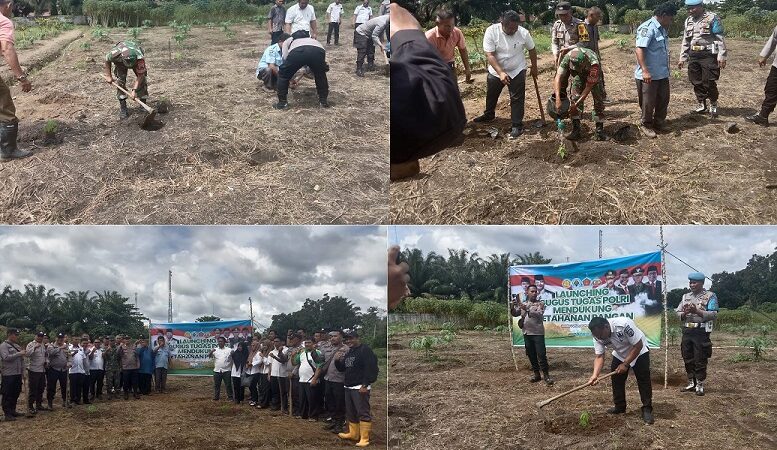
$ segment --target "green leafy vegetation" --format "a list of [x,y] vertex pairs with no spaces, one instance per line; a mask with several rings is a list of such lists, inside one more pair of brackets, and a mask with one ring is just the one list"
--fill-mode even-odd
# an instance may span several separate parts
[[44,127],[44,133],[49,134],[53,134],[57,132],[59,127],[59,125],[57,121],[52,119],[48,119]]
[[579,418],[579,425],[581,428],[585,428],[589,427],[591,420],[592,416],[589,412],[584,410],[581,414]]
[[19,49],[25,49],[33,46],[35,42],[52,38],[67,30],[73,29],[73,24],[65,23],[55,19],[36,19],[32,24],[23,23],[16,25],[15,38],[15,47]]

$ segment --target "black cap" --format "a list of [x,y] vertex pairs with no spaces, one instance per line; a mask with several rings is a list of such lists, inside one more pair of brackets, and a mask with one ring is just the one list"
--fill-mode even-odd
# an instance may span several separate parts
[[7,331],[7,335],[17,335],[19,334],[19,330],[15,328],[9,328]]
[[350,338],[359,337],[358,333],[356,329],[347,329],[343,330],[343,333],[346,338]]
[[521,283],[525,282],[530,283],[531,281],[532,280],[528,277],[524,276],[521,279]]
[[38,337],[43,337],[47,335],[44,332],[40,331],[35,335]]
[[616,274],[615,270],[611,270],[613,269],[606,271],[605,276],[606,277],[613,276],[613,278]]
[[637,267],[632,270],[632,274],[641,274],[643,273],[643,269],[641,267]]
[[618,273],[621,275],[625,274],[627,275],[631,274],[630,273],[628,269],[623,269]]
[[61,332],[57,334],[57,338],[64,338],[65,336],[65,334]]
[[657,267],[652,265],[648,267],[647,271],[648,273],[652,271],[655,272],[657,272]]
[[542,281],[544,281],[544,275],[540,274],[538,274],[534,276],[535,282],[539,280]]
[[556,11],[571,11],[571,4],[568,2],[560,2],[557,4]]

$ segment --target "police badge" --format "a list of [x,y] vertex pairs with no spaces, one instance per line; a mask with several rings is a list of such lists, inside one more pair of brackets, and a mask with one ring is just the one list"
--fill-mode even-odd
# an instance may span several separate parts
[[630,326],[626,326],[624,329],[624,331],[629,337],[633,337],[634,336],[634,332],[632,328]]

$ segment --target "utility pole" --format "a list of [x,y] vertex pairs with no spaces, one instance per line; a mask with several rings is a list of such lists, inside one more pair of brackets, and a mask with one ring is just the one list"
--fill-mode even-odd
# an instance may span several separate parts
[[599,253],[599,259],[602,259],[603,239],[603,232],[600,228],[599,233],[599,249],[598,247]]
[[135,308],[137,309],[138,302],[137,301],[137,292],[134,293],[135,303]]
[[172,323],[173,319],[173,312],[172,289],[172,272],[170,269],[168,275],[168,289],[169,293],[168,314],[168,323]]
[[248,298],[249,304],[250,315],[251,325],[251,329],[253,335],[254,327],[254,317],[252,305],[252,301],[251,297]]

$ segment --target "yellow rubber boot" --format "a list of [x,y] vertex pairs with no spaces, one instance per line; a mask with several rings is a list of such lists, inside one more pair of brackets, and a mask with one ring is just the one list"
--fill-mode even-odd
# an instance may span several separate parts
[[359,424],[357,423],[348,422],[349,433],[339,433],[338,436],[342,439],[347,439],[357,441],[359,440]]
[[369,440],[371,428],[371,422],[367,422],[361,421],[359,425],[361,437],[360,441],[355,445],[358,447],[365,447],[369,445]]

